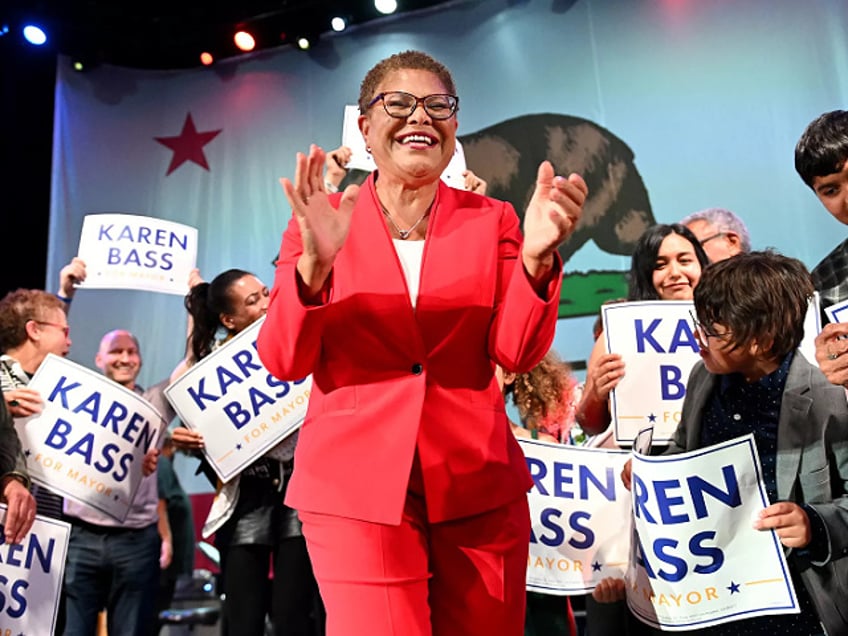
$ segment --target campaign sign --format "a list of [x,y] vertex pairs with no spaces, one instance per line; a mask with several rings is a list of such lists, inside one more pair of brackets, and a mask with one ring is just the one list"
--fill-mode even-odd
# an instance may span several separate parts
[[836,323],[848,321],[848,299],[829,306],[825,308],[825,312],[829,320]]
[[[346,168],[363,170],[369,172],[376,170],[376,165],[371,154],[368,150],[358,125],[359,109],[357,105],[345,105],[342,134],[342,144],[351,149],[351,158]],[[440,177],[447,185],[461,190],[465,190],[465,181],[463,173],[467,169],[463,147],[460,141],[456,140],[454,153],[448,165]]]
[[256,350],[256,341],[264,316],[218,349],[191,367],[186,373],[165,389],[165,394],[180,418],[190,429],[199,431],[204,437],[204,454],[224,484],[262,455],[300,427],[305,416],[312,384],[311,376],[293,382],[281,381],[270,374],[263,366]]
[[84,218],[78,251],[78,256],[85,261],[87,274],[85,281],[77,285],[84,288],[136,289],[182,295],[187,294],[189,276],[196,263],[197,247],[197,228],[161,219],[137,215],[111,213],[107,214],[88,214]]
[[[821,319],[820,296],[816,290],[810,300],[804,322],[804,336],[798,348],[810,363],[817,366],[818,364],[815,357],[815,339],[822,330]],[[835,321],[826,308],[827,314],[830,320]]]
[[532,525],[527,570],[527,590],[556,595],[586,594],[602,579],[611,576],[624,578],[628,562],[631,513],[630,494],[621,482],[620,473],[630,453],[622,451],[560,445],[522,439],[518,442],[523,450],[534,483],[528,494]]
[[640,430],[649,425],[653,427],[653,445],[668,445],[679,421],[688,377],[692,367],[700,358],[690,311],[695,312],[691,301],[640,301],[614,304],[601,307],[607,352],[620,354],[625,364],[625,375],[611,393],[610,408],[615,439],[618,443],[631,444]]
[[362,170],[368,172],[373,172],[376,168],[373,158],[368,150],[363,136],[359,128],[358,119],[360,114],[358,105],[345,105],[343,118],[342,137],[342,145],[347,146],[351,151],[351,157],[346,168]]
[[636,535],[634,539],[627,579],[627,601],[632,613],[645,623],[669,631],[696,630],[737,620],[766,615],[798,613],[799,607],[782,547],[774,531],[755,530],[752,525],[759,512],[769,505],[753,434],[683,454],[660,456],[632,455],[632,502]]
[[90,506],[120,521],[125,519],[142,477],[143,459],[148,450],[155,448],[165,422],[157,410],[139,395],[98,373],[54,354],[49,354],[41,364],[28,386],[39,391],[45,403],[42,412],[31,417],[15,419],[15,424],[27,461],[27,466],[32,480],[70,499]]
[[[5,543],[0,526],[0,635],[35,636],[53,634],[55,630],[71,526],[65,522],[46,517],[36,516],[31,530],[20,544]],[[0,503],[0,524],[5,525],[7,506]]]

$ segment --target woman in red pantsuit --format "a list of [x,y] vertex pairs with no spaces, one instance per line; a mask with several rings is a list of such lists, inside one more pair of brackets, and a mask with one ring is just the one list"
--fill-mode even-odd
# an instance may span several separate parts
[[294,181],[281,179],[293,215],[283,238],[269,310],[258,339],[258,351],[267,369],[281,380],[313,374],[313,392],[300,437],[286,503],[298,510],[327,613],[327,636],[522,635],[529,526],[526,492],[531,483],[520,448],[511,433],[494,373],[495,365],[519,372],[532,368],[550,347],[556,322],[562,264],[556,249],[578,223],[587,188],[581,176],[558,177],[547,161],[540,166],[535,191],[525,214],[523,237],[517,215],[509,204],[446,186],[439,178],[455,151],[458,100],[450,71],[425,53],[408,51],[384,59],[368,72],[361,86],[359,126],[378,168],[364,183],[328,197],[323,181],[324,151],[312,145],[308,155],[298,153]]

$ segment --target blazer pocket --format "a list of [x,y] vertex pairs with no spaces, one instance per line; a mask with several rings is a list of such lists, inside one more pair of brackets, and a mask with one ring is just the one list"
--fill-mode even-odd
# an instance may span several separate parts
[[323,414],[337,414],[350,413],[355,410],[357,399],[355,386],[344,386],[324,395],[321,404],[320,412]]
[[830,489],[830,477],[829,466],[826,465],[813,471],[799,474],[799,482],[804,497],[804,501],[811,503],[829,501],[833,498]]

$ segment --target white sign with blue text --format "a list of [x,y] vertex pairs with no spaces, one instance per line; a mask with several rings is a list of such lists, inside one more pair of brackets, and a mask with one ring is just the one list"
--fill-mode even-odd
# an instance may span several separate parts
[[836,303],[825,308],[825,313],[830,321],[836,323],[844,322],[848,321],[848,300],[845,300],[838,303]]
[[78,283],[79,287],[97,289],[133,289],[184,295],[189,291],[188,284],[190,272],[196,267],[197,245],[197,228],[157,218],[128,214],[109,213],[105,214],[89,214],[84,217],[78,251],[78,256],[85,261],[87,274],[84,282]]
[[519,439],[534,484],[528,493],[531,518],[531,534],[527,572],[527,590],[558,595],[584,594],[592,590],[601,579],[612,576],[623,578],[628,563],[631,513],[630,494],[621,482],[620,474],[629,452],[562,445]]
[[221,480],[225,483],[282,440],[300,427],[305,416],[312,384],[312,376],[291,382],[278,380],[263,367],[256,350],[256,341],[264,316],[192,367],[182,376],[165,389],[165,394],[180,418],[190,429],[199,431],[204,437],[204,453]]
[[799,608],[783,549],[774,531],[755,530],[753,524],[759,512],[769,505],[753,434],[687,453],[659,456],[632,455],[632,505],[636,532],[627,579],[627,601],[631,611],[643,622],[668,631],[696,630],[737,620],[765,615],[799,613]]
[[[804,321],[804,336],[798,348],[810,363],[818,366],[815,356],[815,339],[821,331],[821,306],[819,293],[815,291],[809,301],[808,309]],[[828,312],[829,319],[833,319]]]
[[[71,526],[65,522],[37,515],[31,530],[19,544],[0,543],[0,635],[31,636],[53,634],[55,630]],[[5,524],[7,505],[0,505],[0,524]]]
[[142,477],[142,467],[145,454],[157,446],[160,433],[165,423],[160,413],[139,395],[98,373],[59,356],[50,353],[41,364],[28,386],[38,391],[44,400],[43,412],[27,418],[16,419],[15,424],[27,461],[27,466],[32,480],[70,499],[88,505],[120,521],[125,519]]
[[615,440],[620,444],[631,444],[638,434],[648,426],[653,426],[652,444],[667,445],[679,421],[689,373],[700,357],[690,312],[694,312],[692,301],[662,301],[658,300],[620,303],[601,307],[607,352],[620,354],[625,365],[625,375],[611,393],[610,406]]

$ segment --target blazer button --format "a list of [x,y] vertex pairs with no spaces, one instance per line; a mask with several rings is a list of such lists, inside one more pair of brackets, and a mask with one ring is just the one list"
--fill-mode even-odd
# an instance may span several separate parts
[[423,365],[420,363],[416,363],[412,365],[411,369],[412,373],[416,375],[420,375],[423,371]]
[[280,484],[280,480],[279,478],[275,478],[272,480],[272,484],[274,487],[278,487]]

